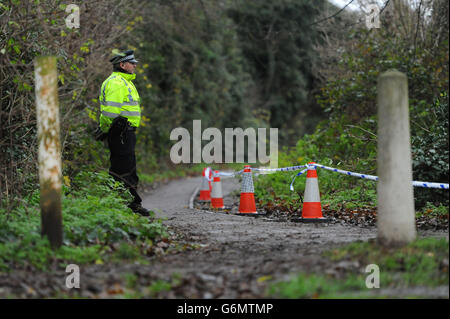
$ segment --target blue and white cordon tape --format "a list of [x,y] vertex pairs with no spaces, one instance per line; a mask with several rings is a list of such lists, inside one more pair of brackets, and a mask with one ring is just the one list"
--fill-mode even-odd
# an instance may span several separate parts
[[303,170],[296,175],[293,179],[290,185],[290,190],[293,191],[294,191],[294,189],[293,185],[295,181],[296,177],[297,177],[303,174],[304,173],[309,169],[307,168]]
[[[378,181],[378,176],[369,175],[367,174],[363,174],[347,171],[330,167],[325,166],[320,164],[307,164],[305,165],[309,168],[317,168],[317,167],[347,175],[371,180]],[[424,182],[420,181],[414,181],[412,182],[413,186],[428,188],[447,189],[449,189],[449,184],[443,183]],[[293,190],[292,186],[295,179],[295,176],[294,179],[292,183],[291,184],[291,190]],[[296,177],[300,175],[302,174],[298,174]]]
[[449,189],[449,184],[441,183],[436,183],[417,181],[413,181],[413,186],[429,188],[447,189]]
[[243,169],[237,172],[226,172],[220,171],[217,173],[216,174],[214,170],[212,170],[211,178],[209,177],[209,170],[211,170],[211,168],[209,166],[206,171],[208,174],[206,174],[205,178],[209,181],[211,182],[215,176],[227,178],[230,177],[234,177],[243,173],[244,170]]
[[[294,189],[293,185],[296,178],[297,177],[305,173],[308,169],[317,167],[350,176],[371,180],[378,181],[378,176],[366,174],[357,173],[353,172],[330,167],[319,164],[307,164],[303,165],[280,168],[275,168],[271,169],[267,168],[252,168],[252,171],[267,172],[279,172],[301,170],[299,169],[305,168],[297,174],[293,179],[290,185],[290,190],[293,191]],[[431,188],[442,189],[449,189],[449,184],[447,183],[424,182],[420,181],[413,181],[412,184],[417,187]],[[232,177],[242,174],[243,170],[236,172],[221,172],[217,173],[217,174],[213,172],[213,176]],[[212,177],[211,179],[207,176],[208,180],[212,181]]]
[[256,171],[265,172],[269,172],[286,171],[290,171],[299,170],[299,169],[307,167],[307,165],[299,165],[301,166],[296,166],[281,168],[275,168],[271,169],[267,168],[252,168],[252,170]]
[[350,176],[352,176],[361,178],[366,179],[377,181],[378,180],[378,176],[376,176],[365,174],[356,173],[339,169],[329,167],[319,164],[307,164],[308,167],[314,168],[318,167],[335,172],[336,172]]
[[213,172],[213,178],[214,176],[225,177],[234,177],[243,173],[244,170],[243,169],[237,172],[224,172],[220,171],[217,173]]

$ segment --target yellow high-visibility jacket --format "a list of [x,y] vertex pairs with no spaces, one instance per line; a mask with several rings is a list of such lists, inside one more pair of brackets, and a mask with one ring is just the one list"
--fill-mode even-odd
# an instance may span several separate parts
[[114,118],[121,116],[127,118],[132,127],[139,127],[141,117],[140,102],[140,98],[136,88],[132,82],[135,78],[137,74],[131,74],[119,72],[113,72],[102,84],[99,98],[101,110],[100,119],[100,127],[102,131],[106,133],[109,129]]

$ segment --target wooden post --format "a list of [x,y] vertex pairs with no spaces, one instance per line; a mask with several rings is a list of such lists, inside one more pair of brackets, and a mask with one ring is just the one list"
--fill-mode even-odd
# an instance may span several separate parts
[[47,56],[36,58],[34,62],[35,70],[35,85],[38,135],[38,157],[40,189],[41,197],[40,197],[42,236],[47,236],[53,249],[61,247],[63,235],[62,226],[61,197],[61,156],[58,95],[57,88],[57,81],[56,58]]
[[412,180],[412,168],[410,138],[408,90],[406,74],[393,70],[381,74],[378,80],[378,154],[377,163],[379,180],[377,186],[378,208],[378,241],[384,246],[400,246],[413,241],[416,237],[414,202]]

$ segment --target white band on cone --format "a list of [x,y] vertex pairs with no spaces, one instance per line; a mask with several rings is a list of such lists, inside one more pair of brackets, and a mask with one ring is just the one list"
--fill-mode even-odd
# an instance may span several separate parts
[[222,198],[222,191],[221,182],[219,181],[217,182],[213,182],[212,186],[211,197],[212,198]]
[[320,202],[320,196],[318,182],[318,178],[312,177],[306,179],[305,193],[304,198],[304,202]]
[[241,192],[244,193],[254,193],[254,186],[253,184],[251,172],[244,172],[243,174],[243,178]]

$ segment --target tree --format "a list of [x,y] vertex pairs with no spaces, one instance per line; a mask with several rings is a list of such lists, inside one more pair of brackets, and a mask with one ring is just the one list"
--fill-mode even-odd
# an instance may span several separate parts
[[316,108],[309,94],[314,84],[314,77],[312,73],[312,66],[315,62],[314,42],[319,35],[312,25],[323,5],[323,1],[305,1],[301,0],[293,1],[289,0],[277,1],[263,0],[265,1],[237,1],[228,9],[228,14],[236,23],[241,45],[247,64],[247,68],[252,75],[255,85],[253,89],[258,98],[256,100],[256,107],[268,111],[270,115],[270,126],[280,128],[280,135],[283,142],[295,142],[294,136],[299,137],[299,131],[304,133],[306,123],[297,121],[320,112],[320,108]]

